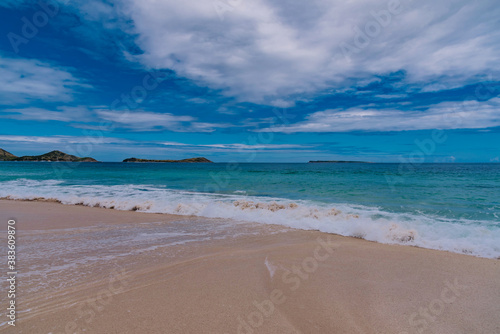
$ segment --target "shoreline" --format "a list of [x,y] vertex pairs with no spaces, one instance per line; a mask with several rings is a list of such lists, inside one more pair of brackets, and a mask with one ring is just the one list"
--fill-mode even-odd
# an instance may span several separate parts
[[500,263],[495,260],[415,247],[383,244],[315,231],[296,230],[277,225],[233,223],[229,220],[124,211],[32,201],[0,201],[0,220],[17,219],[19,241],[19,322],[14,331],[4,325],[0,327],[1,333],[28,332],[66,333],[79,330],[94,333],[120,332],[177,333],[413,333],[419,332],[460,333],[464,332],[491,333],[500,329],[500,290],[498,286]]
[[[67,206],[93,208],[117,211],[122,212],[135,212],[148,215],[159,215],[169,217],[179,217],[180,220],[183,217],[197,217],[203,219],[219,219],[235,221],[240,221],[239,219],[231,218],[213,217],[209,217],[194,215],[159,212],[149,212],[141,210],[141,207],[135,206],[130,209],[122,209],[113,207],[102,206],[99,202],[94,205],[86,204],[83,202],[74,204],[72,203],[63,203],[63,201],[55,198],[38,197],[29,199],[30,198],[13,198],[8,196],[6,197],[0,197],[0,201],[36,202],[47,203],[52,203]],[[243,220],[243,222],[250,224],[255,224],[284,227],[302,231],[314,231],[350,238],[358,239],[379,244],[388,245],[397,245],[405,247],[412,247],[456,254],[488,259],[500,260],[500,256],[494,257],[483,256],[464,251],[460,252],[446,249],[440,249],[422,246],[415,244],[409,244],[405,242],[400,243],[396,242],[392,243],[366,239],[362,237],[345,235],[333,232],[329,232],[316,229],[311,229],[299,228],[276,223],[271,223],[255,222]],[[408,238],[408,241],[412,241],[414,237],[413,232],[407,231],[410,233],[402,238]],[[347,215],[348,217],[353,215]]]

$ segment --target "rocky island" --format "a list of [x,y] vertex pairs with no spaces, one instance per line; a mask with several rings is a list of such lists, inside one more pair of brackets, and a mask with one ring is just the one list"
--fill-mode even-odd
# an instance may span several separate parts
[[41,161],[50,162],[56,161],[63,162],[99,162],[91,157],[83,157],[83,158],[72,155],[67,154],[63,152],[56,150],[41,155],[33,156],[24,156],[18,157],[13,154],[2,149],[0,149],[0,161],[26,161],[43,162]]
[[0,149],[0,161],[9,161],[16,158],[18,157],[9,152],[2,149]]
[[191,158],[179,160],[151,160],[147,159],[129,158],[122,161],[124,162],[145,162],[166,163],[213,163],[213,162],[203,157],[198,157],[196,158]]

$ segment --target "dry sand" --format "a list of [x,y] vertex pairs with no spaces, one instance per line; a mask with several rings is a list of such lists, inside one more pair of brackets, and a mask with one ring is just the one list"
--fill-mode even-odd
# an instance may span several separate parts
[[[14,328],[3,323],[0,333],[318,333],[500,333],[500,261],[412,247],[381,244],[313,231],[301,231],[281,227],[188,217],[139,213],[38,202],[3,201],[0,205],[2,252],[6,253],[6,225],[8,219],[15,218],[18,230],[18,319]],[[2,280],[0,323],[6,322],[7,284]]]

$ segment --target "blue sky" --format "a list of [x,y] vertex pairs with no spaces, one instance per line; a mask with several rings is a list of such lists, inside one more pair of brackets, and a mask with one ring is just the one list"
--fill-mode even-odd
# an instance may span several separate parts
[[494,1],[426,1],[403,0],[377,1],[359,0],[346,2],[320,0],[288,2],[271,0],[193,0],[184,2],[171,0],[92,0],[82,1],[52,0],[36,1],[8,0],[0,4],[0,147],[17,155],[38,154],[55,149],[104,161],[120,161],[131,156],[147,158],[181,158],[204,156],[214,161],[267,162],[304,162],[310,160],[364,160],[378,162],[498,162],[500,155],[500,6]]

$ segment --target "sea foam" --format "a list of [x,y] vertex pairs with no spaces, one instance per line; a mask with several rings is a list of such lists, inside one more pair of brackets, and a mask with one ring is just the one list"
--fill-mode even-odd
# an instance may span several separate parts
[[372,207],[342,203],[328,204],[309,201],[294,201],[282,198],[247,196],[243,194],[218,194],[183,191],[145,185],[117,185],[113,186],[91,185],[64,185],[63,181],[51,180],[39,181],[24,179],[0,183],[0,197],[12,199],[57,201],[63,204],[81,205],[122,210],[230,219],[238,221],[277,224],[299,229],[320,231],[365,239],[382,243],[408,245],[455,252],[490,258],[500,258],[500,228],[490,221],[457,220],[406,213],[385,212],[376,207]]

